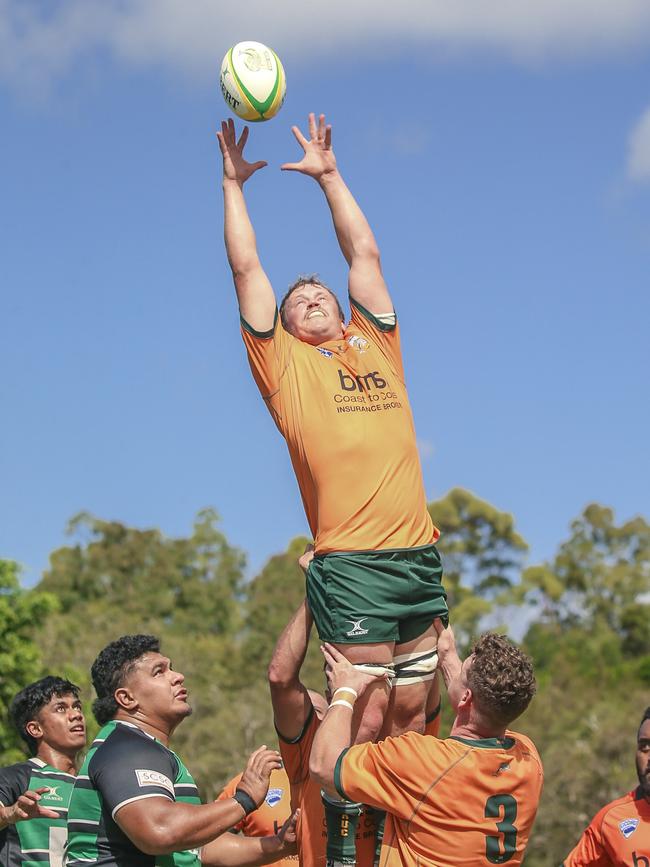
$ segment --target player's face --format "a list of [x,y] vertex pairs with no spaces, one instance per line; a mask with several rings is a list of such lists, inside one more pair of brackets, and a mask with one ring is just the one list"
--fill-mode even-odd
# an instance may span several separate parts
[[35,721],[27,726],[28,730],[33,736],[40,737],[45,744],[64,753],[77,752],[86,746],[86,734],[85,721],[80,700],[72,694],[67,694],[62,696],[53,696],[50,700],[39,712]]
[[341,320],[337,301],[333,294],[325,288],[316,284],[307,284],[295,290],[288,298],[284,310],[284,314],[287,330],[298,339],[313,345],[318,345],[329,340],[337,339],[343,335],[343,324]]
[[641,788],[645,797],[650,799],[650,720],[645,720],[639,731],[638,737],[636,759],[637,772]]
[[161,653],[151,652],[146,654],[138,660],[133,671],[129,676],[126,684],[138,704],[140,713],[152,720],[160,720],[173,726],[192,713],[192,709],[188,702],[188,692],[184,685],[184,675],[172,668],[171,661]]

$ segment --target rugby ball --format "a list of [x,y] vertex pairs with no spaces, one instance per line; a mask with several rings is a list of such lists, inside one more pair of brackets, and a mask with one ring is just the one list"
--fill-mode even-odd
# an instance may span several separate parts
[[255,122],[268,120],[275,116],[282,106],[285,97],[286,87],[285,73],[281,62],[273,50],[262,43],[251,41],[244,41],[236,44],[227,52],[221,65],[220,80],[221,91],[228,107],[238,116],[247,121]]

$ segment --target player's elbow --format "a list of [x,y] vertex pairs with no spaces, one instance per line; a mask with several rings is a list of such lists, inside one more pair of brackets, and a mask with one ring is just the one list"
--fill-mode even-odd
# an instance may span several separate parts
[[380,254],[378,246],[373,235],[365,236],[355,240],[352,251],[352,257],[355,264],[364,263],[380,267]]
[[156,822],[144,827],[136,834],[130,834],[131,840],[138,849],[149,856],[168,855],[173,853],[178,850],[179,846],[178,834],[175,831],[167,822]]
[[295,684],[296,678],[295,673],[280,661],[274,657],[270,663],[267,672],[268,681],[272,692],[286,690]]
[[309,769],[310,775],[315,782],[322,788],[328,789],[332,787],[333,781],[333,768],[329,767],[326,757],[316,754],[312,751],[310,758]]

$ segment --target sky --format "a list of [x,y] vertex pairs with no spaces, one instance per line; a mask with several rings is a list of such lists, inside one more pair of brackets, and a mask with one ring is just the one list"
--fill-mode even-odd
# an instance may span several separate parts
[[406,369],[429,500],[457,485],[514,514],[534,564],[552,556],[574,518],[593,500],[613,507],[619,521],[649,512],[650,241],[650,4],[645,0],[407,0],[401,3],[332,0],[321,10],[298,2],[225,4],[210,0],[0,0],[0,413],[0,556],[21,562],[26,585],[39,579],[51,551],[67,542],[66,523],[78,512],[186,536],[199,509],[214,505],[228,540],[247,552],[250,575],[307,528],[286,450],[254,387],[241,342],[234,293],[223,246],[220,160],[214,132],[228,112],[217,85],[221,58],[234,42],[253,38],[272,46],[286,66],[287,98],[278,117],[252,128],[246,155],[270,162],[246,187],[262,262],[279,296],[299,273],[315,271],[344,297],[347,276],[322,195],[313,180],[278,171],[281,163],[301,156],[289,128],[321,110],[332,124],[337,164],[374,228],[401,326]]

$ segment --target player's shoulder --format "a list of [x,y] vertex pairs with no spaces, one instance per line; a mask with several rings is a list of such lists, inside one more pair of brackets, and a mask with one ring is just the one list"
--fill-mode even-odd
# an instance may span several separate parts
[[518,750],[534,757],[539,761],[539,753],[534,743],[530,737],[522,733],[509,730],[507,730],[505,734],[505,740],[507,744],[509,741],[513,742],[509,748]]
[[134,725],[120,721],[113,721],[99,732],[98,737],[93,743],[91,747],[94,751],[88,766],[90,775],[104,768],[114,766],[116,762],[137,764],[150,757],[155,757],[168,765],[175,775],[178,770],[178,762],[173,752],[167,748],[153,737]]
[[12,803],[29,788],[32,772],[38,769],[38,760],[32,759],[17,762],[11,765],[0,768],[0,803],[8,806]]
[[633,817],[627,815],[637,802],[643,802],[645,805],[645,800],[642,796],[638,788],[627,793],[603,806],[595,815],[592,820],[591,825],[602,827],[611,824],[619,825],[620,821]]

